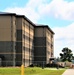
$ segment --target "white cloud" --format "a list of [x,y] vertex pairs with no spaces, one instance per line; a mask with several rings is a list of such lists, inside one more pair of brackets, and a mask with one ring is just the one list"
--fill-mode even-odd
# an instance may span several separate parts
[[[55,40],[54,45],[55,49],[54,47],[55,51],[54,49],[55,53],[55,56],[60,56],[59,55],[59,54],[64,47],[66,47],[70,48],[73,52],[74,54],[74,23],[71,24],[65,27],[57,27],[53,28],[53,29],[55,33],[55,35],[54,39],[55,37],[54,42]],[[57,54],[58,52],[58,55]]]
[[73,9],[74,5],[74,2],[69,2],[62,0],[52,0],[51,2],[45,5],[43,6],[45,7],[39,7],[39,12],[44,15],[50,16],[54,16],[53,17],[62,19],[67,20],[74,20],[74,7]]
[[25,7],[10,7],[5,9],[4,11],[7,12],[11,12],[24,15],[28,17],[29,19],[35,23],[40,19],[40,15],[38,10],[39,6],[43,6],[42,5],[47,3],[47,1],[45,0],[36,0],[38,1],[34,0],[29,0],[27,4],[25,5],[23,6]]
[[39,19],[45,16],[49,16],[50,17],[51,16],[57,18],[68,20],[74,20],[74,7],[73,9],[74,5],[74,2],[69,2],[62,0],[51,0],[51,2],[48,2],[48,0],[36,0],[38,1],[33,0],[29,0],[27,4],[25,5],[23,6],[25,7],[12,7],[14,8],[10,7],[5,9],[4,11],[9,12],[14,12],[18,14],[22,14],[27,16],[29,18],[34,22],[38,22],[36,21],[41,20]]
[[34,21],[32,22],[37,22],[37,21],[40,17],[38,11],[37,13],[37,9],[38,5],[40,5],[46,0],[36,0],[38,1],[33,0],[29,0],[29,2],[25,5],[23,6],[25,7],[10,7],[5,9],[4,11],[7,12],[11,12],[19,14],[26,15],[29,19],[30,17],[30,20]]
[[48,1],[46,0],[36,0],[38,1],[33,0],[29,0],[28,4],[27,2],[27,7],[31,6],[29,7],[34,8],[36,8],[43,4],[44,4]]

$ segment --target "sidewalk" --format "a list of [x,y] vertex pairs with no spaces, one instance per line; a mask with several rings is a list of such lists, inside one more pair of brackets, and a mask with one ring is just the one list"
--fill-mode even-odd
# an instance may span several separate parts
[[74,75],[74,69],[68,69],[61,75]]

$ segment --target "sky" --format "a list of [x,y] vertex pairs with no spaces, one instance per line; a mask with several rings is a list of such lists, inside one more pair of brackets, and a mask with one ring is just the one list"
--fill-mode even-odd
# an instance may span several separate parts
[[10,12],[19,14],[24,15],[29,18],[32,22],[36,24],[40,24],[49,25],[49,26],[54,32],[55,33],[54,38],[54,56],[57,57],[60,55],[58,54],[62,52],[60,51],[65,47],[67,47],[73,51],[74,54],[74,27],[73,29],[74,25],[74,0],[0,0],[0,11],[3,12]]

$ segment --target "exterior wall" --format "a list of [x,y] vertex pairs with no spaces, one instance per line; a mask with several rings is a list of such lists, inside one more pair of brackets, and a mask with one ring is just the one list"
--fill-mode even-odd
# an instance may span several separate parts
[[30,46],[29,44],[30,52],[30,65],[33,64],[34,58],[34,26],[30,24],[30,32],[29,30],[30,34],[29,36],[30,38],[30,43],[29,41]]
[[18,17],[16,19],[16,66],[20,66],[22,63],[22,19]]
[[36,63],[34,64],[43,65],[44,63],[47,64],[49,63],[49,58],[52,57],[53,57],[53,38],[52,40],[53,33],[51,33],[51,32],[47,27],[41,26],[37,26],[39,27],[35,27],[35,32],[34,45],[34,60]]
[[[17,18],[17,47],[19,47],[17,48],[17,53],[16,54],[17,54],[17,61],[19,61],[20,63],[19,65],[24,64],[25,65],[25,67],[31,65],[33,63],[32,61],[33,61],[33,47],[35,46],[33,45],[33,40],[34,40],[34,26],[31,25],[27,20],[25,20],[24,18],[20,17]],[[18,45],[18,43],[20,43],[20,45]],[[19,55],[20,55],[20,59],[19,59]],[[20,49],[20,50],[19,49]],[[18,54],[17,53],[18,53]],[[22,62],[21,62],[22,61]]]
[[[0,16],[0,36],[1,34],[0,39],[0,59],[1,57],[3,64],[2,62],[2,66],[10,66],[15,65],[15,47],[16,43],[15,45],[16,37],[15,38],[16,30],[16,26],[14,22],[15,22],[15,16]],[[13,61],[14,61],[14,62],[13,63]]]
[[30,31],[29,27],[29,23],[25,20],[25,66],[29,66],[29,56],[30,52],[29,54],[30,50],[29,45],[29,39],[30,41],[29,36],[29,29]]
[[47,29],[46,30],[46,44],[47,50],[46,48],[47,52],[47,62],[49,63],[49,59],[48,58],[53,57],[53,41],[52,43],[53,39],[52,38],[53,34]]
[[32,25],[27,21],[25,19],[25,66],[28,66],[34,63],[32,62],[33,60],[33,52],[34,48],[32,47],[34,47],[33,43],[34,37],[34,29],[33,25]]
[[40,65],[41,66],[45,63],[46,65],[46,40],[45,33],[46,35],[45,31],[46,31],[44,27],[37,27],[35,28],[35,32],[34,45],[34,61],[36,65]]

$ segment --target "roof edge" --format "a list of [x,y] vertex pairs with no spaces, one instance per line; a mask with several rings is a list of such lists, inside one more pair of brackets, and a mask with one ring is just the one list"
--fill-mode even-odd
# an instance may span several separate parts
[[54,34],[55,34],[52,30],[48,25],[37,25],[34,27],[46,27]]

